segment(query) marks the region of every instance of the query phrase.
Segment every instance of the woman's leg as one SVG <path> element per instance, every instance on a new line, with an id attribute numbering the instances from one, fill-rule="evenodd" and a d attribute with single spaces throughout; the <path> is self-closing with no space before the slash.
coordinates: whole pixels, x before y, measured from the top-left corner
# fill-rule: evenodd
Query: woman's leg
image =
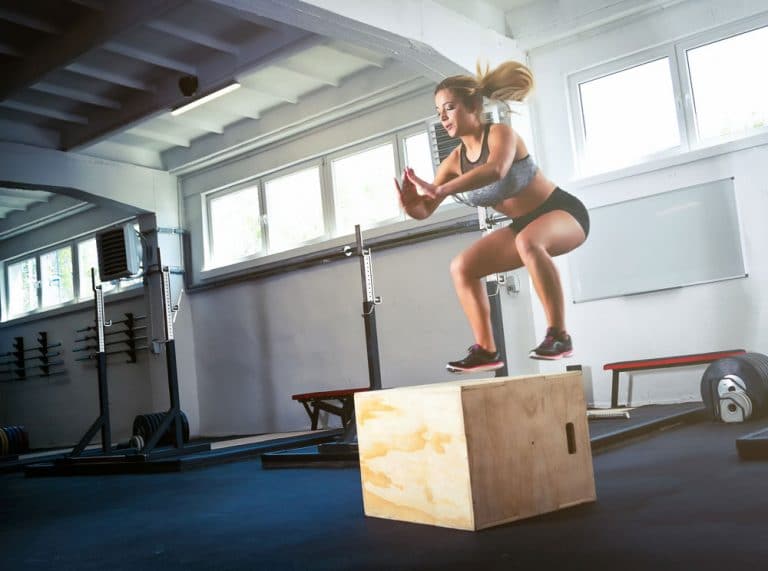
<path id="1" fill-rule="evenodd" d="M 564 296 L 558 271 L 552 257 L 570 252 L 584 242 L 585 234 L 580 224 L 567 211 L 555 210 L 538 217 L 515 236 L 516 250 L 529 272 L 536 292 L 542 303 L 549 326 L 565 332 Z"/>
<path id="2" fill-rule="evenodd" d="M 514 232 L 509 228 L 501 228 L 483 237 L 453 259 L 450 269 L 457 295 L 471 327 L 476 343 L 489 352 L 496 352 L 490 315 L 490 308 L 484 280 L 485 276 L 495 273 L 517 269 L 524 264 L 518 252 Z"/>

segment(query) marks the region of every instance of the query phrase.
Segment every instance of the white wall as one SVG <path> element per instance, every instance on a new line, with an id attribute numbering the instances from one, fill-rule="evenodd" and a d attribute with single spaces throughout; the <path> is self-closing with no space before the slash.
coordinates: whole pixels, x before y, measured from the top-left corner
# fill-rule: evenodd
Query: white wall
<path id="1" fill-rule="evenodd" d="M 590 207 L 675 189 L 733 176 L 749 274 L 746 279 L 683 288 L 671 291 L 568 305 L 568 325 L 574 336 L 577 359 L 592 369 L 594 402 L 601 406 L 609 403 L 610 375 L 601 368 L 607 362 L 736 348 L 768 353 L 768 335 L 759 324 L 768 304 L 765 283 L 768 278 L 768 265 L 762 252 L 767 238 L 763 217 L 768 210 L 767 179 L 768 147 L 761 146 L 710 157 L 692 153 L 690 161 L 657 163 L 653 168 L 628 170 L 622 177 L 604 177 L 580 182 L 574 178 L 575 160 L 572 150 L 566 86 L 568 74 L 614 59 L 656 44 L 678 39 L 731 21 L 746 18 L 764 9 L 764 3 L 750 1 L 734 2 L 691 1 L 670 4 L 663 10 L 658 10 L 530 51 L 530 62 L 539 83 L 534 102 L 539 150 L 547 174 L 567 190 L 572 190 Z M 699 383 L 704 366 L 633 374 L 632 404 L 700 400 Z M 537 303 L 533 306 L 537 333 L 543 333 L 545 322 Z M 559 261 L 568 297 L 569 293 L 567 257 Z M 622 382 L 622 394 L 626 395 L 627 381 Z"/>

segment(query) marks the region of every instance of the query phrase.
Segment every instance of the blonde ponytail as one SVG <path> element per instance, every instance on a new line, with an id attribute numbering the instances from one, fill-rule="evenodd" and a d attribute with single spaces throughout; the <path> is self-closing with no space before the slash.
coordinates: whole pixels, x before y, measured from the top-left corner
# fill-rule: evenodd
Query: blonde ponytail
<path id="1" fill-rule="evenodd" d="M 499 101 L 523 101 L 532 90 L 534 86 L 534 80 L 531 71 L 524 65 L 515 61 L 508 61 L 501 64 L 491 71 L 487 64 L 484 71 L 478 61 L 476 76 L 464 75 L 451 76 L 444 79 L 437 85 L 434 91 L 435 94 L 444 89 L 450 90 L 455 96 L 460 98 L 465 106 L 479 115 L 483 107 L 483 97 Z"/>
<path id="2" fill-rule="evenodd" d="M 506 61 L 491 70 L 488 64 L 484 71 L 478 61 L 476 78 L 480 94 L 490 99 L 502 101 L 523 101 L 534 88 L 534 80 L 533 75 L 529 68 L 517 61 Z"/>

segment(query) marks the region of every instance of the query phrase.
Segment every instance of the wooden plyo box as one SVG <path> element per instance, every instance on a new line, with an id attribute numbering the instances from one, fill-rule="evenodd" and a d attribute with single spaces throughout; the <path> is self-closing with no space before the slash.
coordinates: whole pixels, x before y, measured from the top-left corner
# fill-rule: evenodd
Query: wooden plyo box
<path id="1" fill-rule="evenodd" d="M 356 393 L 355 402 L 364 511 L 369 516 L 468 530 L 477 530 L 596 500 L 592 461 L 581 371 L 558 374 L 522 376 L 451 382 Z"/>

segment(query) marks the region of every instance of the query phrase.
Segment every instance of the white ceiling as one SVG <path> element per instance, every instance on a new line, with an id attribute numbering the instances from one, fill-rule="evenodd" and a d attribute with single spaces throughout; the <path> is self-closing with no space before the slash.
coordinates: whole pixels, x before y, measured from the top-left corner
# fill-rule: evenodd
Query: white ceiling
<path id="1" fill-rule="evenodd" d="M 340 88 L 348 78 L 362 72 L 381 69 L 392 63 L 386 56 L 367 49 L 319 35 L 208 0 L 3 0 L 0 4 L 0 129 L 4 140 L 79 152 L 164 169 L 163 153 L 175 148 L 189 148 L 199 137 L 224 136 L 228 129 L 241 121 L 255 121 L 283 106 L 296 106 L 304 96 L 319 90 Z M 242 88 L 182 115 L 172 117 L 169 110 L 235 81 L 240 82 Z M 178 86 L 182 76 L 195 76 L 200 86 L 191 99 L 184 96 Z"/>
<path id="2" fill-rule="evenodd" d="M 305 107 L 316 117 L 324 112 L 317 105 L 337 110 L 373 96 L 380 99 L 428 84 L 420 69 L 431 55 L 417 49 L 402 57 L 412 46 L 408 40 L 373 30 L 377 42 L 361 41 L 361 34 L 324 36 L 322 26 L 306 25 L 314 16 L 284 0 L 34 0 L 0 0 L 0 140 L 85 154 L 175 172 L 197 167 L 206 156 L 215 157 L 223 148 L 243 145 L 243 134 L 286 132 L 304 120 Z M 171 116 L 171 110 L 236 81 L 242 87 L 180 116 Z M 10 189 L 0 194 L 0 213 L 13 219 L 22 190 Z M 198 90 L 191 98 L 183 95 L 178 81 L 187 75 L 198 78 Z M 533 0 L 481 0 L 504 11 L 529 3 Z M 30 194 L 26 208 L 46 199 L 46 193 Z"/>
<path id="3" fill-rule="evenodd" d="M 360 77 L 392 69 L 392 86 L 403 83 L 402 66 L 376 50 L 327 37 L 259 16 L 252 6 L 240 11 L 229 2 L 205 0 L 0 0 L 0 140 L 86 154 L 166 170 L 183 163 L 196 145 L 211 148 L 219 139 L 228 143 L 250 123 L 256 128 L 266 120 L 272 130 L 287 109 L 298 107 L 311 94 L 324 93 L 324 100 L 353 100 L 366 96 Z M 49 200 L 49 192 L 0 188 L 0 217 L 6 227 L 16 213 Z M 169 111 L 236 81 L 241 88 L 181 115 L 173 116 Z M 178 82 L 184 75 L 198 78 L 198 91 L 191 97 L 184 96 Z M 355 78 L 354 93 L 346 86 Z"/>
<path id="4" fill-rule="evenodd" d="M 0 187 L 0 220 L 4 219 L 15 212 L 24 212 L 34 205 L 43 202 L 47 202 L 54 194 L 44 191 L 37 191 Z"/>

